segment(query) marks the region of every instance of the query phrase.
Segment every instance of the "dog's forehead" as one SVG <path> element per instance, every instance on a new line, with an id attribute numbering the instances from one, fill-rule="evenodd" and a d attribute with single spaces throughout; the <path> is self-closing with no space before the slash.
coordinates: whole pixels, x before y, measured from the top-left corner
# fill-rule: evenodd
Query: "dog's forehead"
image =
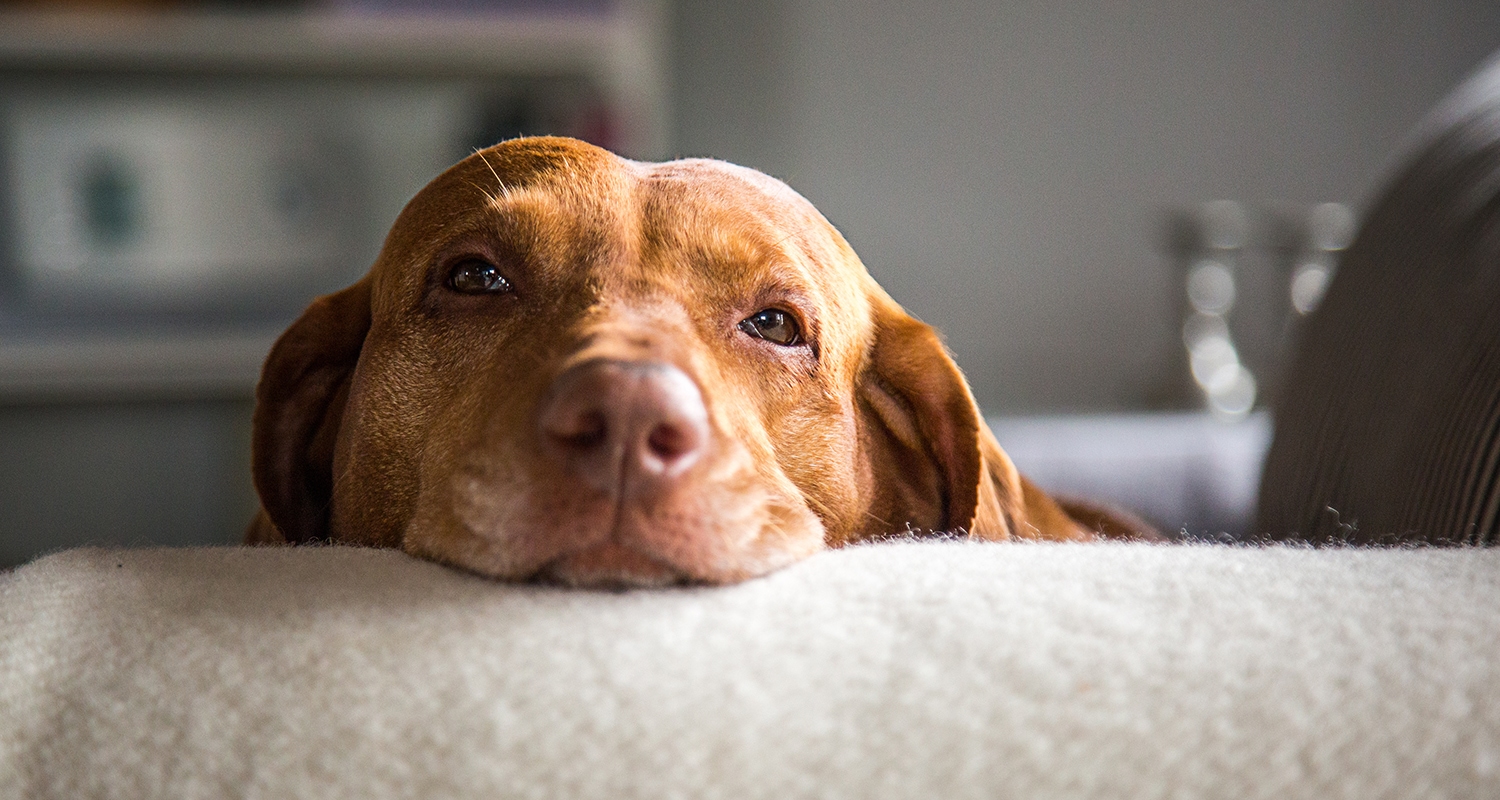
<path id="1" fill-rule="evenodd" d="M 638 176 L 635 182 L 643 239 L 651 245 L 698 257 L 701 263 L 732 265 L 778 263 L 822 291 L 849 290 L 859 285 L 866 271 L 850 247 L 809 201 L 780 181 L 755 170 L 709 159 L 689 159 L 658 164 L 633 164 Z"/>
<path id="2" fill-rule="evenodd" d="M 756 170 L 713 159 L 684 159 L 661 163 L 629 162 L 649 191 L 661 195 L 671 203 L 704 208 L 735 208 L 761 214 L 783 225 L 815 227 L 826 224 L 812 204 L 783 182 Z"/>
<path id="3" fill-rule="evenodd" d="M 588 242 L 610 254 L 603 262 L 621 276 L 636 275 L 646 264 L 689 266 L 697 278 L 723 284 L 726 292 L 742 291 L 770 270 L 785 283 L 839 305 L 858 305 L 869 279 L 862 263 L 835 228 L 809 202 L 783 182 L 752 169 L 710 159 L 686 159 L 661 163 L 631 161 L 577 140 L 541 137 L 509 141 L 475 153 L 437 178 L 414 197 L 392 231 L 377 271 L 384 273 L 379 283 L 402 289 L 389 295 L 415 292 L 420 282 L 410 266 L 426 262 L 448 242 L 496 215 L 547 222 L 535 230 Z"/>
<path id="4" fill-rule="evenodd" d="M 700 236 L 706 226 L 732 226 L 748 235 L 766 235 L 778 240 L 795 239 L 807 242 L 837 237 L 837 233 L 808 201 L 781 181 L 749 168 L 707 159 L 686 159 L 658 164 L 632 164 L 639 175 L 637 193 L 643 196 L 643 210 L 648 224 L 678 229 L 688 236 Z"/>

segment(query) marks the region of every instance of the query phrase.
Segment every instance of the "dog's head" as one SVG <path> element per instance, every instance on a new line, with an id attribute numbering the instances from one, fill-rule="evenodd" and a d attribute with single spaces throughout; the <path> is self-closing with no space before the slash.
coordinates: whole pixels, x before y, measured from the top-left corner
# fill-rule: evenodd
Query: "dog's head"
<path id="1" fill-rule="evenodd" d="M 984 425 L 964 380 L 933 330 L 909 316 L 874 282 L 845 240 L 808 202 L 782 183 L 755 171 L 708 159 L 640 164 L 570 139 L 533 138 L 509 141 L 466 158 L 423 189 L 402 212 L 367 278 L 313 304 L 277 343 L 264 368 L 255 418 L 254 470 L 265 513 L 288 542 L 321 539 L 386 546 L 504 579 L 543 577 L 579 584 L 726 582 L 762 574 L 828 546 L 903 531 L 954 531 L 1003 539 L 1025 523 L 1022 483 Z"/>

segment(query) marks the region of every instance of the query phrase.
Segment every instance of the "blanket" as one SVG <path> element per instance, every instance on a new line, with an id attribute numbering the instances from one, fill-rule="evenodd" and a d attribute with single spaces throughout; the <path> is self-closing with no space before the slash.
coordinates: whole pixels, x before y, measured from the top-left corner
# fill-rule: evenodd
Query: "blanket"
<path id="1" fill-rule="evenodd" d="M 734 586 L 612 592 L 501 584 L 392 552 L 349 548 L 82 549 L 54 554 L 0 576 L 0 798 L 794 797 L 1373 798 L 1500 797 L 1500 550 L 938 543 L 897 542 L 829 552 L 770 576 Z"/>

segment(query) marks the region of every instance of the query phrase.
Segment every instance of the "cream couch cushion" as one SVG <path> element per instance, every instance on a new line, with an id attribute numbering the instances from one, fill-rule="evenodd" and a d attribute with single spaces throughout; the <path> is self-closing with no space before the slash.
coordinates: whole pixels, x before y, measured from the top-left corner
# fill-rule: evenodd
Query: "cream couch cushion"
<path id="1" fill-rule="evenodd" d="M 1500 550 L 1325 550 L 1191 546 L 896 543 L 828 553 L 766 578 L 731 587 L 613 593 L 498 584 L 390 552 L 342 548 L 65 551 L 0 577 L 0 798 L 838 797 L 1145 797 L 1334 798 L 1500 797 Z"/>

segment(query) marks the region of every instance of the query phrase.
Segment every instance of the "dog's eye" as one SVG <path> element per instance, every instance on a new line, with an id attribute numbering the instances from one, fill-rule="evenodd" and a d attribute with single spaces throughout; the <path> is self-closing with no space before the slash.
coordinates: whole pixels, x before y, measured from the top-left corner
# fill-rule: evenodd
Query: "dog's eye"
<path id="1" fill-rule="evenodd" d="M 778 309 L 772 308 L 760 311 L 739 323 L 739 328 L 747 334 L 785 347 L 801 343 L 801 333 L 797 323 L 790 313 Z"/>
<path id="2" fill-rule="evenodd" d="M 468 294 L 503 293 L 511 290 L 512 286 L 496 266 L 481 259 L 466 259 L 453 266 L 449 274 L 448 281 L 449 287 L 458 292 Z"/>

